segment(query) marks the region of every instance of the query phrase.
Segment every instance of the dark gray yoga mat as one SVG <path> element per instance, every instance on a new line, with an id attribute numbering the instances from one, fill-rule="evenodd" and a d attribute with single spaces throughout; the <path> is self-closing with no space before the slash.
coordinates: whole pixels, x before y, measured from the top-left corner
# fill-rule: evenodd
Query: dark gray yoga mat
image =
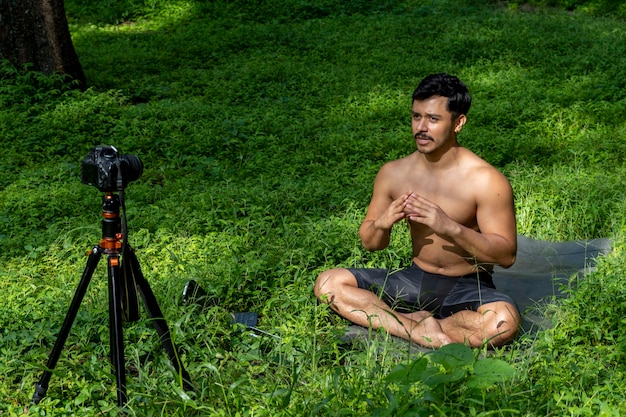
<path id="1" fill-rule="evenodd" d="M 517 303 L 524 317 L 524 327 L 528 328 L 530 323 L 542 327 L 546 325 L 540 321 L 541 305 L 551 300 L 553 296 L 560 297 L 564 295 L 561 289 L 562 285 L 567 285 L 572 277 L 581 277 L 585 274 L 594 270 L 597 258 L 608 253 L 611 249 L 611 241 L 607 239 L 602 239 L 556 242 L 537 240 L 522 236 L 518 236 L 518 246 L 517 259 L 514 265 L 507 269 L 496 267 L 493 276 L 494 282 L 498 290 L 511 296 Z"/>

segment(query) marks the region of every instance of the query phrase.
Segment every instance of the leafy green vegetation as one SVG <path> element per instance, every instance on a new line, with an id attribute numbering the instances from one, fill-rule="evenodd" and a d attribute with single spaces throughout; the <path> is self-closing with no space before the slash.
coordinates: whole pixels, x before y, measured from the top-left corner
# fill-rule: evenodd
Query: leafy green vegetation
<path id="1" fill-rule="evenodd" d="M 559 9 L 529 8 L 491 2 L 408 0 L 364 1 L 102 1 L 65 0 L 74 43 L 91 87 L 83 93 L 68 89 L 61 79 L 0 66 L 0 292 L 0 414 L 8 415 L 85 415 L 117 415 L 114 377 L 110 366 L 106 267 L 101 264 L 87 292 L 43 402 L 36 406 L 29 403 L 86 263 L 84 254 L 101 239 L 101 192 L 80 182 L 80 162 L 94 145 L 110 144 L 143 160 L 145 173 L 126 190 L 129 239 L 164 313 L 196 389 L 184 393 L 147 317 L 124 326 L 130 415 L 143 416 L 392 416 L 432 415 L 449 416 L 617 416 L 626 413 L 626 319 L 624 186 L 626 147 L 625 21 L 620 18 Z M 408 262 L 408 236 L 398 229 L 388 250 L 370 254 L 360 247 L 357 231 L 369 199 L 374 175 L 383 163 L 413 151 L 409 115 L 411 93 L 423 75 L 444 71 L 457 75 L 469 85 L 474 101 L 460 141 L 507 174 L 515 190 L 519 233 L 537 239 L 566 240 L 608 237 L 614 240 L 614 252 L 599 261 L 597 270 L 573 286 L 568 297 L 545 308 L 555 327 L 537 334 L 522 335 L 511 347 L 494 352 L 454 345 L 430 354 L 417 353 L 381 334 L 368 344 L 341 342 L 346 323 L 315 301 L 311 288 L 318 273 L 331 266 L 398 266 Z M 209 307 L 182 304 L 182 289 L 189 279 L 196 279 L 218 303 Z M 275 336 L 254 337 L 231 321 L 230 312 L 258 311 L 259 328 Z"/>
<path id="2" fill-rule="evenodd" d="M 626 2 L 617 0 L 530 0 L 526 1 L 514 0 L 507 1 L 509 7 L 515 8 L 534 7 L 556 7 L 560 9 L 587 13 L 598 16 L 618 16 L 622 18 L 626 17 Z"/>

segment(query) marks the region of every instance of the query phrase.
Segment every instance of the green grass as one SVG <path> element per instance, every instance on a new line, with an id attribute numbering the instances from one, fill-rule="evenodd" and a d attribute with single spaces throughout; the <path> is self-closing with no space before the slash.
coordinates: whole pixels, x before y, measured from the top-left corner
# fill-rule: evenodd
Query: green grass
<path id="1" fill-rule="evenodd" d="M 74 43 L 91 88 L 82 93 L 67 89 L 58 78 L 0 68 L 0 293 L 0 415 L 33 415 L 117 415 L 115 381 L 109 362 L 107 281 L 104 261 L 94 276 L 43 401 L 36 407 L 29 403 L 85 265 L 85 254 L 101 237 L 101 192 L 79 182 L 80 161 L 95 144 L 111 144 L 142 159 L 145 173 L 126 190 L 130 238 L 196 385 L 194 393 L 183 393 L 148 318 L 124 325 L 130 414 L 141 416 L 412 416 L 616 416 L 626 413 L 625 364 L 624 210 L 626 138 L 625 21 L 619 17 L 561 10 L 495 5 L 491 2 L 390 0 L 384 1 L 149 1 L 93 2 L 66 0 Z M 481 348 L 421 356 L 379 334 L 372 344 L 343 345 L 338 340 L 346 324 L 313 299 L 312 286 L 317 273 L 331 266 L 399 266 L 409 260 L 408 236 L 398 229 L 388 250 L 370 254 L 361 248 L 357 233 L 377 170 L 386 161 L 411 153 L 410 94 L 423 76 L 440 70 L 456 74 L 467 83 L 475 99 L 460 141 L 508 175 L 515 191 L 519 233 L 536 239 L 565 240 L 610 237 L 615 250 L 599 262 L 597 270 L 576 285 L 567 299 L 545 308 L 555 325 L 551 330 L 521 337 L 513 346 L 486 358 Z M 180 304 L 183 285 L 190 279 L 195 279 L 220 303 L 205 310 Z M 258 311 L 260 328 L 281 338 L 252 337 L 231 324 L 229 312 Z"/>

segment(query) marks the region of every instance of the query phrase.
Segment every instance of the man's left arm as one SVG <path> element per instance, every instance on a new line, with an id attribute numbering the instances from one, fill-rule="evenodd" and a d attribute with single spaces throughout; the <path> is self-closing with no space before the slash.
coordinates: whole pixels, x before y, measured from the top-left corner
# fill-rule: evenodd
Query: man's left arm
<path id="1" fill-rule="evenodd" d="M 479 230 L 478 231 L 462 226 L 451 236 L 459 245 L 475 256 L 480 262 L 497 264 L 505 268 L 512 266 L 516 260 L 517 244 L 517 233 L 513 192 L 510 184 L 506 177 L 494 169 L 495 173 L 484 176 L 477 181 L 476 189 L 481 191 L 476 193 L 476 218 Z"/>

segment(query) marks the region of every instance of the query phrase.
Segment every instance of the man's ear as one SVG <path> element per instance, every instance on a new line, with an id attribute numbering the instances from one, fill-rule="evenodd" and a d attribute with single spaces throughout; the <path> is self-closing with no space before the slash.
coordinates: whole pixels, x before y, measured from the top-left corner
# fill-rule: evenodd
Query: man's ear
<path id="1" fill-rule="evenodd" d="M 466 117 L 463 113 L 456 118 L 454 125 L 455 123 L 455 125 L 454 129 L 455 133 L 459 133 L 466 122 Z"/>

